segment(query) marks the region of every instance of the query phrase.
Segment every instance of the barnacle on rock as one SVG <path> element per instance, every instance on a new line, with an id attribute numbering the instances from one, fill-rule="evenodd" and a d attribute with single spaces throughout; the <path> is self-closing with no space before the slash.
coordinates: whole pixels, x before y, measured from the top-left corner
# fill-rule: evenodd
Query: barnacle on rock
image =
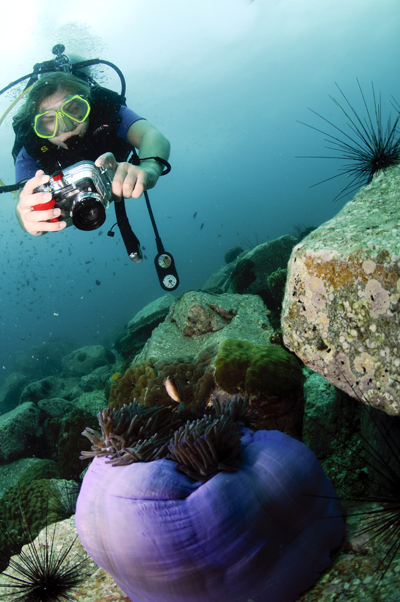
<path id="1" fill-rule="evenodd" d="M 168 447 L 170 453 L 167 457 L 177 462 L 177 469 L 196 480 L 205 481 L 219 471 L 234 472 L 239 468 L 240 462 L 239 456 L 241 452 L 240 437 L 236 424 L 231 417 L 224 415 L 216 418 L 206 414 L 202 419 L 187 423 L 176 431 Z"/>

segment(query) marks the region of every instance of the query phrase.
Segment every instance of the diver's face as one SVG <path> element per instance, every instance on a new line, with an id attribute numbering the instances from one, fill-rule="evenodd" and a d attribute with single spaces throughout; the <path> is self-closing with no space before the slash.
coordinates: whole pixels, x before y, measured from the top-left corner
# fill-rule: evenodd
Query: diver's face
<path id="1" fill-rule="evenodd" d="M 54 137 L 48 139 L 54 144 L 68 150 L 66 142 L 70 137 L 78 135 L 82 137 L 86 133 L 89 122 L 87 118 L 83 123 L 70 122 L 68 123 L 69 127 L 65 127 L 65 131 L 58 131 Z M 54 109 L 57 110 L 62 106 L 69 94 L 66 92 L 58 92 L 45 98 L 40 104 L 38 108 L 38 113 L 48 110 Z"/>

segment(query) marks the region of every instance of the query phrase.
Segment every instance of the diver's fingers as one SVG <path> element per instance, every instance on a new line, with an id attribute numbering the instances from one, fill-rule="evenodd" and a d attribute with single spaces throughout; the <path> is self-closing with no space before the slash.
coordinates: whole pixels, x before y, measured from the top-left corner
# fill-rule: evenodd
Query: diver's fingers
<path id="1" fill-rule="evenodd" d="M 124 198 L 131 198 L 136 188 L 139 178 L 140 174 L 140 170 L 133 168 L 135 169 L 128 170 L 124 179 L 123 184 L 123 194 Z M 141 193 L 136 196 L 135 194 L 135 198 L 139 197 Z"/>
<path id="2" fill-rule="evenodd" d="M 34 235 L 39 235 L 36 233 L 52 232 L 56 232 L 66 228 L 66 221 L 60 221 L 62 222 L 56 221 L 58 222 L 40 222 L 36 225 L 32 224 L 30 229 L 27 232 Z"/>
<path id="3" fill-rule="evenodd" d="M 58 221 L 53 222 L 41 221 L 36 222 L 32 221 L 26 221 L 25 219 L 24 226 L 25 230 L 31 235 L 38 236 L 45 232 L 56 232 L 65 228 L 67 224 L 65 221 Z M 48 211 L 44 211 L 42 212 L 38 212 L 36 213 L 48 214 Z"/>
<path id="4" fill-rule="evenodd" d="M 146 183 L 147 173 L 142 170 L 139 170 L 137 174 L 136 181 L 130 195 L 133 198 L 139 198 L 143 193 L 146 188 Z"/>
<path id="5" fill-rule="evenodd" d="M 116 170 L 118 166 L 118 162 L 116 161 L 115 156 L 110 152 L 108 152 L 103 154 L 96 159 L 95 164 L 97 167 L 101 167 L 105 166 L 107 168 L 113 171 L 115 171 Z"/>
<path id="6" fill-rule="evenodd" d="M 30 198 L 36 188 L 41 185 L 49 182 L 49 176 L 44 174 L 43 170 L 38 170 L 33 178 L 27 181 L 20 194 L 20 198 L 18 204 L 19 208 L 27 208 L 32 206 L 32 199 Z"/>
<path id="7" fill-rule="evenodd" d="M 127 163 L 120 163 L 114 175 L 112 183 L 112 191 L 115 196 L 129 198 L 131 194 L 136 178 L 134 174 L 134 167 Z M 125 183 L 128 177 L 128 180 L 126 184 Z"/>
<path id="8" fill-rule="evenodd" d="M 58 207 L 53 209 L 43 210 L 35 211 L 37 210 L 32 210 L 27 213 L 25 217 L 25 222 L 37 224 L 39 222 L 44 222 L 48 220 L 53 219 L 60 216 L 61 211 Z"/>

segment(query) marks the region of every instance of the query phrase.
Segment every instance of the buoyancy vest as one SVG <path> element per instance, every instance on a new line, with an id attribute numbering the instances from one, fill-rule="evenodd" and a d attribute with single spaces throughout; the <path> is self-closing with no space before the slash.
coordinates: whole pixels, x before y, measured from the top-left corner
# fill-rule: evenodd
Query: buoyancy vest
<path id="1" fill-rule="evenodd" d="M 116 134 L 121 120 L 118 114 L 121 105 L 125 105 L 125 99 L 115 92 L 100 86 L 94 86 L 91 91 L 91 110 L 89 116 L 89 125 L 87 131 L 83 137 L 75 136 L 70 138 L 68 142 L 68 150 L 59 147 L 44 139 L 37 136 L 32 128 L 32 124 L 22 120 L 14 123 L 14 129 L 17 134 L 12 153 L 15 160 L 21 148 L 24 147 L 28 154 L 38 162 L 45 173 L 51 174 L 58 169 L 68 167 L 79 161 L 87 160 L 94 161 L 102 154 L 106 152 L 112 152 L 118 162 L 125 161 L 131 152 L 135 153 L 134 147 Z M 132 163 L 137 164 L 134 157 Z"/>

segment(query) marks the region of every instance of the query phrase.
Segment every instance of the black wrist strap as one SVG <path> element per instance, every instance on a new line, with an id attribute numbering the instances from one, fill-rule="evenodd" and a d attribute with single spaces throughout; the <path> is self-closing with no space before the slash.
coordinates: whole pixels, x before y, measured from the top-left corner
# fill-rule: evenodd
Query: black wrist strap
<path id="1" fill-rule="evenodd" d="M 159 157 L 147 157 L 145 158 L 139 158 L 140 162 L 148 160 L 154 160 L 159 164 L 160 164 L 165 168 L 161 174 L 159 175 L 162 176 L 167 175 L 171 170 L 171 166 L 168 161 L 165 160 Z"/>

